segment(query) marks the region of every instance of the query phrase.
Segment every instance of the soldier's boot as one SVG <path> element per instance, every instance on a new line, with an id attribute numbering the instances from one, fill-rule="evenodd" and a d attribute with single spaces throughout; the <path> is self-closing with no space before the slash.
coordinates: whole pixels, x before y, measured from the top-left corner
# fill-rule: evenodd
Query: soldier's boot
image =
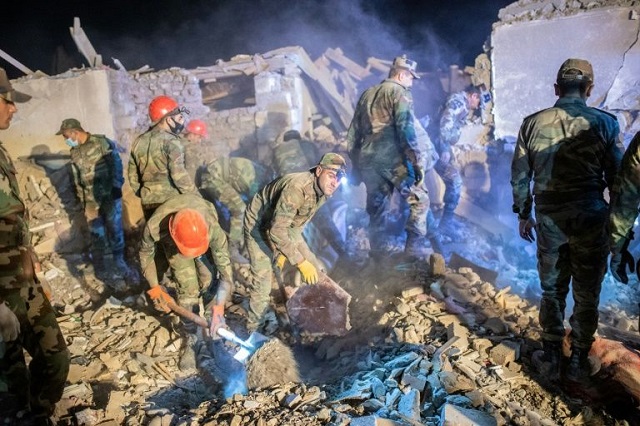
<path id="1" fill-rule="evenodd" d="M 135 268 L 130 267 L 124 258 L 124 251 L 116 250 L 113 254 L 113 258 L 115 267 L 118 272 L 118 275 L 123 277 L 127 285 L 130 287 L 138 285 L 140 282 L 140 278 L 139 274 Z"/>
<path id="2" fill-rule="evenodd" d="M 434 235 L 428 237 L 433 252 L 442 255 L 443 253 L 443 249 L 440 237 L 438 235 Z"/>
<path id="3" fill-rule="evenodd" d="M 532 361 L 535 367 L 552 382 L 557 382 L 560 378 L 560 374 L 562 355 L 562 341 L 549 341 L 545 340 L 543 343 L 543 350 L 534 352 L 532 357 Z"/>
<path id="4" fill-rule="evenodd" d="M 458 228 L 460 226 L 455 219 L 454 212 L 449 210 L 444 210 L 442 216 L 438 225 L 438 232 L 450 238 L 455 242 L 459 242 L 462 240 L 462 236 Z"/>
<path id="5" fill-rule="evenodd" d="M 578 348 L 572 345 L 572 352 L 565 374 L 567 380 L 581 384 L 589 384 L 590 380 L 590 376 L 596 372 L 588 357 L 589 349 L 587 348 Z"/>
<path id="6" fill-rule="evenodd" d="M 181 350 L 180 357 L 178 365 L 179 369 L 184 372 L 196 369 L 196 352 L 197 336 L 194 334 L 188 334 L 183 340 L 183 346 Z"/>
<path id="7" fill-rule="evenodd" d="M 422 259 L 426 258 L 427 254 L 426 249 L 426 242 L 424 237 L 418 234 L 411 232 L 407 232 L 407 238 L 405 244 L 404 255 L 415 258 Z"/>

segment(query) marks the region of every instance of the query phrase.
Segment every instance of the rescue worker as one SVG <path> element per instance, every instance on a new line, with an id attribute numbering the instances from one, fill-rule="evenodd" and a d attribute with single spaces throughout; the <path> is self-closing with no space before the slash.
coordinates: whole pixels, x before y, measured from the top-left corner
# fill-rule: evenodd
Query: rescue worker
<path id="1" fill-rule="evenodd" d="M 395 58 L 387 78 L 381 83 L 366 90 L 359 99 L 347 135 L 348 151 L 353 164 L 353 173 L 349 180 L 351 184 L 358 185 L 362 182 L 366 184 L 367 196 L 366 207 L 370 218 L 369 233 L 372 258 L 379 259 L 388 256 L 391 250 L 385 225 L 385 217 L 388 213 L 390 201 L 394 189 L 398 191 L 409 205 L 410 213 L 405 226 L 406 234 L 405 253 L 411 256 L 423 256 L 426 245 L 426 216 L 429 205 L 428 195 L 423 186 L 424 172 L 422 168 L 422 156 L 414 125 L 415 120 L 412 95 L 410 90 L 414 79 L 419 77 L 416 71 L 417 64 L 404 55 Z"/>
<path id="2" fill-rule="evenodd" d="M 219 203 L 221 207 L 227 210 L 229 214 L 229 240 L 232 257 L 241 263 L 248 263 L 248 260 L 240 255 L 240 249 L 244 246 L 243 229 L 244 214 L 247 204 L 260 189 L 273 179 L 273 173 L 264 167 L 245 158 L 219 158 L 209 163 L 202 173 L 200 189 L 205 199 L 213 203 Z"/>
<path id="3" fill-rule="evenodd" d="M 152 122 L 151 128 L 135 140 L 132 146 L 128 166 L 128 176 L 130 185 L 136 195 L 140 197 L 145 218 L 148 219 L 157 207 L 175 195 L 188 193 L 197 194 L 197 190 L 194 183 L 185 168 L 184 149 L 179 135 L 184 127 L 184 118 L 183 113 L 189 113 L 184 107 L 180 107 L 174 99 L 167 96 L 158 96 L 152 100 L 149 106 L 149 116 Z"/>
<path id="4" fill-rule="evenodd" d="M 35 279 L 35 271 L 41 269 L 31 246 L 26 206 L 20 195 L 16 170 L 6 150 L 0 141 L 0 343 L 0 418 L 10 424 L 54 425 L 50 417 L 54 414 L 55 404 L 61 399 L 70 364 L 70 356 L 63 336 L 56 319 L 55 313 L 41 286 Z M 0 130 L 6 130 L 17 110 L 16 103 L 27 102 L 32 97 L 13 89 L 4 69 L 0 68 Z M 27 369 L 24 350 L 32 357 Z"/>
<path id="5" fill-rule="evenodd" d="M 156 251 L 161 249 L 169 265 L 175 285 L 179 303 L 184 307 L 194 312 L 199 312 L 199 297 L 203 295 L 206 316 L 211 316 L 211 333 L 214 337 L 218 328 L 224 324 L 224 304 L 230 298 L 233 281 L 226 234 L 220 226 L 214 205 L 195 194 L 180 194 L 171 198 L 157 208 L 147 222 L 143 231 L 139 256 L 141 268 L 144 276 L 151 288 L 148 293 L 157 309 L 166 312 L 171 311 L 164 302 L 170 297 L 160 284 L 165 271 L 162 265 L 156 265 Z M 185 369 L 195 366 L 191 344 L 196 343 L 193 339 L 186 345 L 188 350 L 181 358 L 181 367 Z M 213 281 L 219 281 L 214 298 L 209 295 Z M 187 326 L 184 331 L 192 335 L 196 330 Z M 207 256 L 212 257 L 215 266 L 214 270 Z"/>
<path id="6" fill-rule="evenodd" d="M 308 171 L 281 176 L 262 188 L 253 198 L 246 211 L 244 219 L 244 238 L 251 265 L 250 270 L 249 298 L 247 309 L 247 329 L 252 332 L 262 325 L 269 303 L 273 262 L 280 271 L 287 262 L 298 269 L 304 282 L 310 284 L 317 284 L 319 266 L 313 254 L 309 249 L 302 236 L 303 228 L 325 202 L 338 188 L 346 170 L 346 163 L 343 157 L 335 153 L 326 153 L 317 165 Z"/>
<path id="7" fill-rule="evenodd" d="M 611 202 L 610 217 L 610 250 L 611 254 L 610 271 L 616 280 L 625 284 L 628 284 L 627 267 L 633 272 L 635 267 L 633 258 L 628 249 L 629 244 L 633 237 L 633 227 L 638 214 L 638 207 L 640 200 L 640 132 L 638 132 L 631 141 L 623 156 L 620 172 L 617 177 L 610 195 Z M 640 277 L 640 271 L 637 272 Z"/>
<path id="8" fill-rule="evenodd" d="M 537 235 L 538 270 L 542 289 L 540 311 L 543 351 L 534 356 L 534 363 L 546 367 L 552 380 L 560 379 L 561 347 L 565 335 L 564 316 L 567 295 L 571 287 L 575 305 L 570 320 L 571 354 L 565 376 L 570 381 L 584 383 L 590 378 L 590 365 L 587 357 L 593 341 L 598 322 L 598 306 L 602 280 L 606 271 L 608 251 L 607 226 L 609 207 L 603 196 L 604 188 L 611 188 L 619 170 L 623 152 L 618 123 L 614 115 L 585 105 L 593 89 L 594 76 L 591 64 L 587 60 L 570 58 L 559 67 L 554 92 L 559 98 L 553 107 L 538 112 L 525 118 L 520 129 L 512 162 L 513 211 L 518 215 L 520 237 L 533 243 L 535 227 Z M 535 200 L 535 220 L 532 214 L 532 207 Z"/>
<path id="9" fill-rule="evenodd" d="M 189 121 L 185 129 L 185 137 L 183 142 L 185 153 L 185 167 L 194 182 L 197 188 L 199 185 L 199 173 L 204 166 L 205 162 L 202 150 L 202 142 L 208 138 L 207 125 L 201 120 L 196 119 Z"/>
<path id="10" fill-rule="evenodd" d="M 462 127 L 466 124 L 468 118 L 478 109 L 481 99 L 481 91 L 477 86 L 470 85 L 462 91 L 454 93 L 448 97 L 442 111 L 439 124 L 439 132 L 436 144 L 439 158 L 435 165 L 434 169 L 444 182 L 445 188 L 443 199 L 443 208 L 439 226 L 440 232 L 453 237 L 457 236 L 455 227 L 454 212 L 457 207 L 461 195 L 462 179 L 451 148 L 459 142 Z"/>
<path id="11" fill-rule="evenodd" d="M 124 259 L 125 242 L 122 224 L 122 186 L 124 182 L 122 163 L 115 142 L 102 135 L 91 134 L 84 130 L 78 120 L 73 117 L 63 120 L 56 135 L 62 135 L 70 149 L 73 179 L 77 196 L 83 208 L 86 220 L 89 227 L 91 239 L 91 255 L 93 264 L 102 270 L 111 270 L 110 265 L 104 265 L 105 256 L 110 253 L 117 269 L 124 277 L 132 277 L 133 273 Z"/>

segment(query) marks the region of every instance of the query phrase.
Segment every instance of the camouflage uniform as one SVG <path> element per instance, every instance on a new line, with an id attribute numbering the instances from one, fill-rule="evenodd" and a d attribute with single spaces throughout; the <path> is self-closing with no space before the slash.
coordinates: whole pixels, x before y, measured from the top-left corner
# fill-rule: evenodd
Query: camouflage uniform
<path id="1" fill-rule="evenodd" d="M 461 129 L 464 125 L 469 115 L 470 109 L 468 103 L 466 91 L 462 91 L 453 94 L 447 99 L 442 112 L 439 125 L 439 137 L 436 145 L 440 157 L 444 153 L 450 153 L 450 160 L 446 163 L 441 160 L 437 161 L 434 168 L 445 184 L 445 192 L 443 198 L 444 207 L 443 210 L 443 218 L 447 219 L 453 216 L 454 211 L 458 205 L 461 194 L 462 181 L 459 169 L 455 161 L 451 147 L 458 142 L 461 134 Z"/>
<path id="2" fill-rule="evenodd" d="M 367 189 L 367 211 L 370 217 L 371 255 L 385 254 L 385 217 L 394 188 L 398 191 L 409 204 L 410 214 L 405 227 L 408 241 L 426 235 L 426 215 L 429 208 L 429 198 L 425 189 L 414 185 L 415 181 L 414 166 L 422 164 L 422 157 L 414 126 L 413 98 L 409 89 L 388 78 L 380 84 L 372 87 L 365 91 L 358 102 L 347 136 L 349 154 L 352 160 L 354 170 L 365 184 Z"/>
<path id="3" fill-rule="evenodd" d="M 155 126 L 135 140 L 132 147 L 128 167 L 128 176 L 130 185 L 136 195 L 140 197 L 145 214 L 147 220 L 157 207 L 175 195 L 189 193 L 198 194 L 194 183 L 185 168 L 183 145 L 180 137 Z"/>
<path id="4" fill-rule="evenodd" d="M 513 210 L 522 219 L 530 219 L 535 198 L 538 269 L 543 292 L 540 310 L 540 323 L 543 329 L 542 338 L 547 341 L 561 341 L 565 334 L 563 321 L 567 295 L 571 281 L 575 306 L 570 321 L 573 344 L 576 348 L 590 348 L 597 327 L 599 297 L 608 254 L 607 228 L 608 206 L 603 197 L 603 189 L 612 185 L 620 165 L 623 149 L 619 136 L 619 128 L 615 117 L 603 111 L 587 106 L 584 99 L 577 97 L 561 97 L 554 106 L 525 118 L 521 127 L 512 163 Z M 529 186 L 533 180 L 532 193 Z"/>
<path id="5" fill-rule="evenodd" d="M 197 299 L 201 290 L 207 290 L 213 277 L 206 254 L 195 259 L 188 258 L 180 254 L 169 232 L 169 218 L 175 213 L 184 208 L 190 208 L 196 210 L 203 215 L 209 227 L 210 252 L 217 270 L 222 280 L 229 284 L 233 283 L 231 266 L 226 235 L 218 223 L 218 218 L 214 205 L 194 194 L 182 194 L 173 197 L 158 207 L 148 221 L 144 228 L 139 256 L 141 268 L 146 279 L 152 287 L 158 283 L 164 271 L 159 271 L 154 260 L 158 244 L 161 245 L 168 261 L 177 284 L 178 297 L 182 300 L 192 300 Z"/>
<path id="6" fill-rule="evenodd" d="M 122 203 L 120 198 L 114 199 L 113 188 L 120 189 L 124 183 L 122 163 L 114 142 L 102 135 L 89 135 L 85 143 L 78 145 L 70 150 L 73 175 L 77 195 L 83 206 L 87 222 L 90 228 L 92 251 L 97 257 L 109 252 L 117 256 L 123 256 L 125 243 L 122 225 Z"/>
<path id="7" fill-rule="evenodd" d="M 185 168 L 187 172 L 196 186 L 199 184 L 199 171 L 205 164 L 204 158 L 201 147 L 202 142 L 198 143 L 182 137 L 181 141 L 184 148 L 184 156 Z"/>
<path id="8" fill-rule="evenodd" d="M 287 174 L 305 171 L 312 167 L 320 156 L 316 145 L 309 141 L 304 141 L 298 138 L 292 138 L 287 140 L 283 140 L 276 144 L 273 151 L 274 161 L 275 168 L 279 176 Z"/>
<path id="9" fill-rule="evenodd" d="M 208 201 L 221 203 L 230 212 L 230 230 L 229 235 L 230 241 L 240 247 L 243 243 L 243 222 L 245 209 L 247 204 L 259 190 L 273 178 L 272 173 L 262 166 L 244 158 L 220 158 L 208 164 L 202 174 L 200 189 Z"/>
<path id="10" fill-rule="evenodd" d="M 246 211 L 244 219 L 244 237 L 251 264 L 251 278 L 249 288 L 248 324 L 249 329 L 256 329 L 268 307 L 271 287 L 272 263 L 279 253 L 283 254 L 291 265 L 296 265 L 306 259 L 318 268 L 317 261 L 302 237 L 303 228 L 325 202 L 327 198 L 317 185 L 315 174 L 308 171 L 289 174 L 278 178 L 267 185 L 254 196 Z"/>
<path id="11" fill-rule="evenodd" d="M 55 314 L 39 283 L 34 281 L 32 253 L 30 246 L 30 236 L 26 220 L 27 212 L 19 192 L 16 171 L 5 149 L 0 142 L 0 303 L 5 303 L 14 312 L 20 323 L 20 333 L 17 340 L 9 342 L 0 342 L 0 414 L 2 419 L 10 419 L 17 411 L 29 408 L 35 416 L 50 416 L 62 395 L 69 368 L 70 357 L 63 336 L 56 320 Z M 27 369 L 23 349 L 27 351 L 32 358 Z"/>
<path id="12" fill-rule="evenodd" d="M 614 183 L 611 193 L 610 239 L 610 248 L 612 252 L 619 251 L 632 230 L 636 219 L 638 215 L 638 206 L 640 202 L 640 132 L 638 132 L 630 143 L 623 157 L 620 171 Z"/>

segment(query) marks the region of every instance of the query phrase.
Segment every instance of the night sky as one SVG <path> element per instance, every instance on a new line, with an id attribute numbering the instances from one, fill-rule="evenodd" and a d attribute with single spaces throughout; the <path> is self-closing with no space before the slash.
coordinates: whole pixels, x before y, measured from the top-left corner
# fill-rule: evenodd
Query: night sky
<path id="1" fill-rule="evenodd" d="M 237 54 L 252 54 L 292 45 L 303 46 L 313 59 L 330 47 L 340 47 L 348 57 L 363 65 L 370 55 L 386 60 L 405 52 L 417 60 L 421 71 L 445 69 L 451 64 L 471 65 L 491 33 L 491 24 L 496 21 L 499 9 L 513 2 L 509 0 L 319 0 L 157 0 L 153 1 L 91 0 L 30 1 L 4 0 L 3 5 L 3 27 L 0 33 L 0 48 L 33 70 L 39 69 L 49 74 L 62 72 L 72 65 L 81 66 L 83 62 L 69 33 L 74 16 L 78 16 L 86 33 L 105 64 L 113 66 L 112 58 L 118 58 L 129 71 L 145 65 L 160 69 L 176 66 L 192 68 L 214 64 L 217 59 L 228 59 Z M 0 63 L 14 79 L 23 74 L 0 58 Z"/>

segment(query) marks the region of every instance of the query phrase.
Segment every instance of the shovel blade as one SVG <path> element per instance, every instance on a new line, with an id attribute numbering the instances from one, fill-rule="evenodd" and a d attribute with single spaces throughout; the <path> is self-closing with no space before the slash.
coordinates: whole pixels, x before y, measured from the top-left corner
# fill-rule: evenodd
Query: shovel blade
<path id="1" fill-rule="evenodd" d="M 286 304 L 287 311 L 291 322 L 302 330 L 315 335 L 323 335 L 342 336 L 351 329 L 348 306 L 352 297 L 329 277 L 321 273 L 319 282 L 314 285 L 305 285 L 287 293 L 288 297 Z"/>

